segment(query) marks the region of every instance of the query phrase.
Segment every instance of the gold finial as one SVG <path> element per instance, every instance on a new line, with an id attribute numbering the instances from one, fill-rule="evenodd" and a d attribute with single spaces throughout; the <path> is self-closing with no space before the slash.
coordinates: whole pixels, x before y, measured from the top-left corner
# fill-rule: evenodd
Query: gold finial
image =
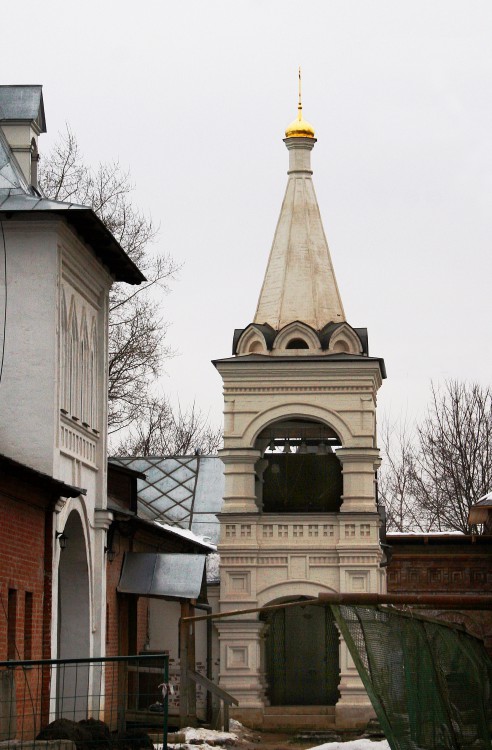
<path id="1" fill-rule="evenodd" d="M 314 129 L 311 124 L 304 120 L 302 114 L 302 89 L 301 68 L 299 65 L 298 74 L 298 115 L 296 120 L 289 125 L 285 132 L 286 138 L 297 137 L 310 138 L 314 138 Z"/>

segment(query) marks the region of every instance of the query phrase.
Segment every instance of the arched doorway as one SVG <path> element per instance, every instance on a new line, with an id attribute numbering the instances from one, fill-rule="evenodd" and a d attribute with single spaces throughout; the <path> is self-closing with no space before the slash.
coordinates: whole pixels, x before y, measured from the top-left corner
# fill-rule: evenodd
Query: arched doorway
<path id="1" fill-rule="evenodd" d="M 335 705 L 339 697 L 339 636 L 331 609 L 308 603 L 288 607 L 264 614 L 263 618 L 269 625 L 266 640 L 266 668 L 268 687 L 267 694 L 271 705 Z"/>
<path id="2" fill-rule="evenodd" d="M 71 511 L 65 526 L 66 546 L 60 553 L 58 576 L 58 655 L 59 659 L 90 658 L 90 616 L 89 573 L 85 539 L 80 515 L 75 511 Z M 57 681 L 57 714 L 59 718 L 65 717 L 77 720 L 86 718 L 88 700 L 89 666 L 68 665 L 58 670 Z"/>

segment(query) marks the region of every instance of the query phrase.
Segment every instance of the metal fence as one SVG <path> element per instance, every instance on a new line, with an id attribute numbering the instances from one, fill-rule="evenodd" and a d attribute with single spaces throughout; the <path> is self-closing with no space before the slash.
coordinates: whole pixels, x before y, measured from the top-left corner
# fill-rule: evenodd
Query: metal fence
<path id="1" fill-rule="evenodd" d="M 137 750 L 158 743 L 167 749 L 168 703 L 168 656 L 164 654 L 84 659 L 78 659 L 0 662 L 0 740 L 3 748 L 14 748 L 19 742 L 40 739 L 72 740 L 79 750 Z"/>
<path id="2" fill-rule="evenodd" d="M 333 607 L 335 617 L 392 750 L 414 750 L 419 747 L 443 750 L 490 750 L 492 735 L 492 662 L 486 652 L 482 642 L 467 633 L 464 629 L 434 621 L 419 614 L 366 606 L 346 605 Z"/>

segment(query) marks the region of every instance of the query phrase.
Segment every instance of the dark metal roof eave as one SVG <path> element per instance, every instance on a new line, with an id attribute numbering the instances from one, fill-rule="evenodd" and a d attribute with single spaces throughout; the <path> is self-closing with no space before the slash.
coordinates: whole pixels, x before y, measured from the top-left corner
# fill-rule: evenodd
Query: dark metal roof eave
<path id="1" fill-rule="evenodd" d="M 7 219 L 13 216 L 30 216 L 34 213 L 45 214 L 54 214 L 67 221 L 91 247 L 96 255 L 108 268 L 117 281 L 135 285 L 146 281 L 146 278 L 126 253 L 108 229 L 91 208 L 87 207 L 72 207 L 62 204 L 58 207 L 43 207 L 43 199 L 40 200 L 30 208 L 15 207 L 11 208 L 6 201 L 0 205 L 0 215 Z"/>
<path id="2" fill-rule="evenodd" d="M 132 469 L 122 464 L 116 463 L 112 458 L 114 457 L 108 457 L 108 471 L 111 470 L 134 478 L 146 480 L 146 474 L 142 472 Z"/>
<path id="3" fill-rule="evenodd" d="M 183 542 L 186 547 L 197 548 L 207 554 L 215 552 L 216 548 L 178 533 L 175 533 L 152 520 L 144 519 L 136 514 L 125 510 L 115 508 L 113 504 L 111 504 L 110 510 L 119 516 L 124 520 L 130 521 L 139 526 L 145 531 L 156 534 L 160 538 L 179 540 Z"/>
<path id="4" fill-rule="evenodd" d="M 312 362 L 316 361 L 331 362 L 378 362 L 380 369 L 382 378 L 386 380 L 387 374 L 384 359 L 379 357 L 375 357 L 360 355 L 339 354 L 321 355 L 283 356 L 273 356 L 269 354 L 242 355 L 211 360 L 216 369 L 218 364 L 227 362 L 248 363 L 254 362 L 259 364 L 264 363 L 271 364 L 275 362 L 280 362 L 305 361 Z"/>
<path id="5" fill-rule="evenodd" d="M 25 476 L 28 480 L 40 482 L 54 491 L 59 497 L 75 498 L 81 495 L 86 495 L 88 490 L 70 485 L 47 474 L 15 460 L 3 454 L 0 454 L 0 466 L 5 470 L 9 470 L 15 473 Z"/>

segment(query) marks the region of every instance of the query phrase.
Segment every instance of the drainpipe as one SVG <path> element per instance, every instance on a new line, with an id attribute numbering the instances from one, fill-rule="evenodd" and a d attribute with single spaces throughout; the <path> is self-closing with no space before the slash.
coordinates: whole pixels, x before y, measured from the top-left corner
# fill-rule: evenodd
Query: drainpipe
<path id="1" fill-rule="evenodd" d="M 206 621 L 206 675 L 209 680 L 212 680 L 212 620 L 209 616 Z M 208 724 L 212 721 L 212 694 L 207 690 L 206 703 L 206 718 Z M 198 602 L 194 605 L 196 609 L 200 609 L 206 612 L 210 615 L 212 613 L 212 609 L 211 605 Z"/>

